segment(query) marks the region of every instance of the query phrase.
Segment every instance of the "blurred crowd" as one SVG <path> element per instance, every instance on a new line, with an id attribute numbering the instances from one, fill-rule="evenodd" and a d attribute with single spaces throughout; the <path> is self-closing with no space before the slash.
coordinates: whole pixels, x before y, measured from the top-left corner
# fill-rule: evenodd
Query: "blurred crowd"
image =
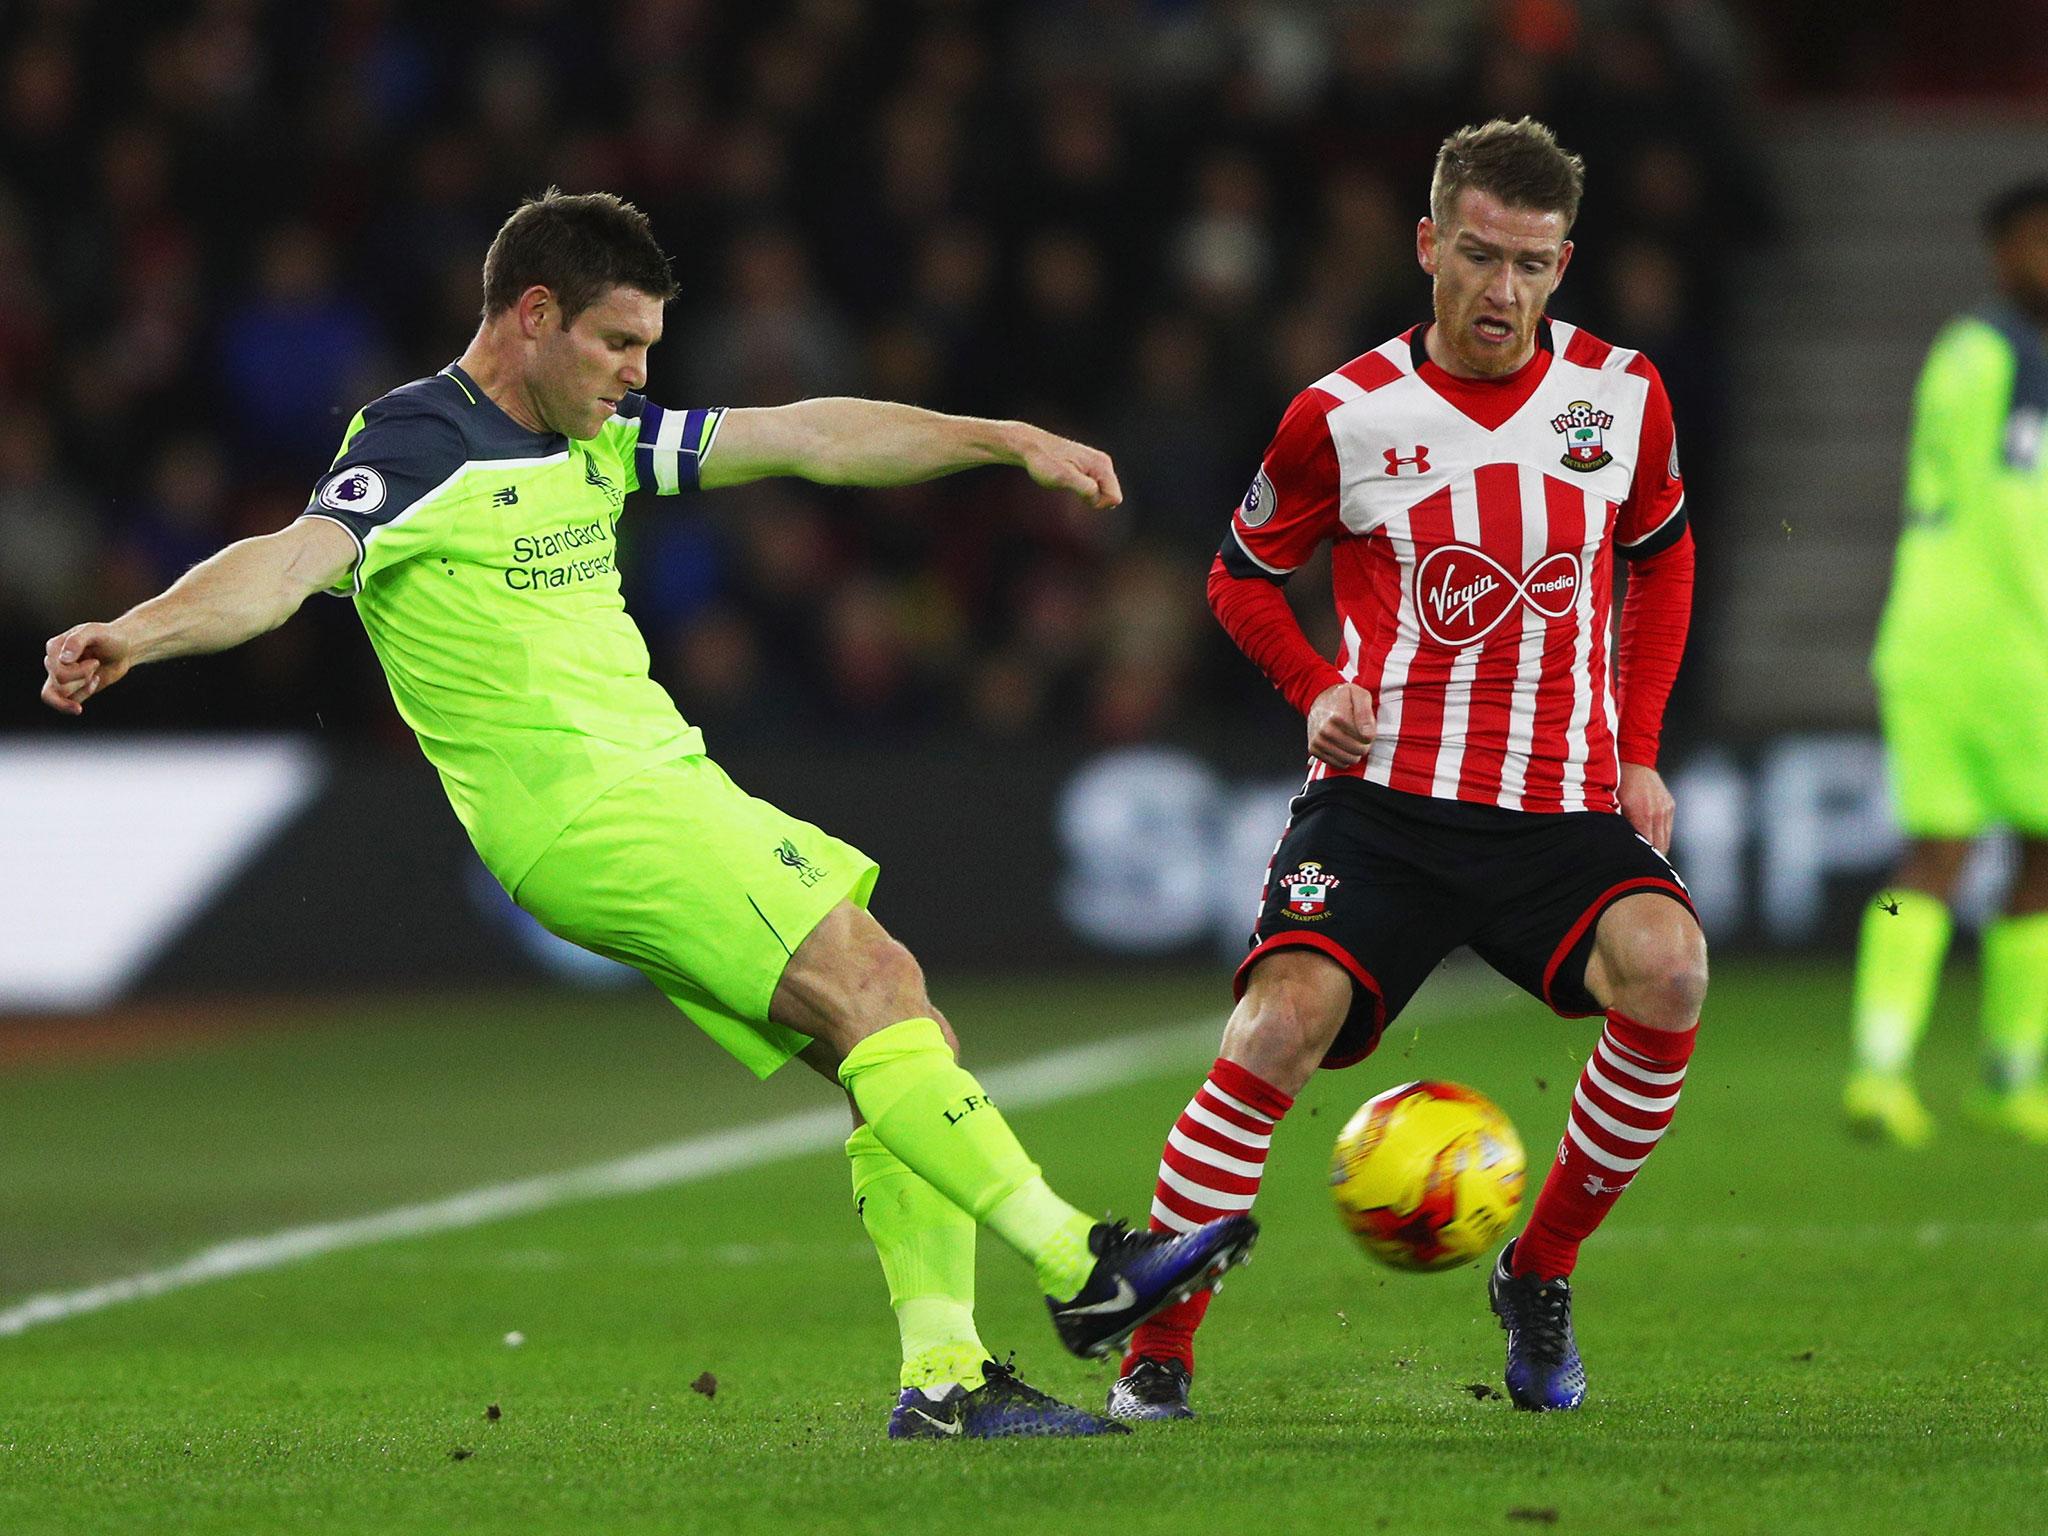
<path id="1" fill-rule="evenodd" d="M 1104 744 L 1235 730 L 1278 704 L 1205 613 L 1208 560 L 1284 406 L 1301 386 L 1429 313 L 1412 246 L 1437 142 L 1464 122 L 1535 113 L 1590 165 L 1576 260 L 1553 311 L 1654 357 L 1671 388 L 1708 561 L 1723 412 L 1731 254 L 1766 235 L 1771 215 L 1744 120 L 1750 98 L 1740 32 L 1713 0 L 1218 0 L 895 0 L 621 0 L 598 11 L 556 0 L 133 3 L 25 0 L 0 54 L 0 727 L 32 723 L 43 639 L 75 621 L 114 616 L 229 540 L 290 522 L 360 404 L 456 356 L 476 326 L 483 249 L 517 199 L 547 186 L 617 190 L 649 212 L 681 280 L 648 394 L 672 404 L 763 404 L 842 392 L 1035 421 L 1111 450 L 1130 499 L 1116 515 L 1096 516 L 991 470 L 885 494 L 775 483 L 678 504 L 641 497 L 623 525 L 628 594 L 662 680 L 719 746 L 818 732 L 902 740 L 935 730 Z M 317 601 L 294 623 L 230 658 L 168 666 L 100 703 L 108 726 L 323 728 L 358 738 L 403 739 L 367 645 L 343 602 Z M 1313 573 L 1293 585 L 1313 634 L 1329 608 Z"/>

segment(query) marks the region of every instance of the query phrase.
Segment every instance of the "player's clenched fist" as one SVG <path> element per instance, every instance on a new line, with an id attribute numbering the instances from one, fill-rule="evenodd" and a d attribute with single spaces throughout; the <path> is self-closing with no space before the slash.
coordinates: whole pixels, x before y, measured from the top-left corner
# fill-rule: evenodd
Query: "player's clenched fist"
<path id="1" fill-rule="evenodd" d="M 1020 463 L 1040 487 L 1074 492 L 1094 508 L 1105 509 L 1119 505 L 1124 498 L 1110 457 L 1102 451 L 1028 425 L 1022 427 L 1017 447 Z"/>
<path id="2" fill-rule="evenodd" d="M 42 701 L 63 713 L 81 715 L 84 701 L 120 680 L 131 667 L 131 646 L 108 624 L 87 622 L 47 641 L 45 656 L 46 681 L 41 690 Z"/>
<path id="3" fill-rule="evenodd" d="M 1352 683 L 1339 683 L 1325 690 L 1314 700 L 1308 715 L 1308 742 L 1311 755 L 1332 767 L 1346 769 L 1356 765 L 1369 749 L 1375 734 L 1375 707 L 1369 690 Z"/>

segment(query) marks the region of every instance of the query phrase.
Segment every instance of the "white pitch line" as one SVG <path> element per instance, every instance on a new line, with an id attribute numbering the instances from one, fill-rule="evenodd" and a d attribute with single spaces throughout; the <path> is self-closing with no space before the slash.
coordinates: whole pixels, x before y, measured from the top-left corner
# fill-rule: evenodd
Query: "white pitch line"
<path id="1" fill-rule="evenodd" d="M 839 1147 L 846 1137 L 846 1110 L 837 1106 L 704 1134 L 603 1163 L 496 1185 L 356 1218 L 305 1226 L 217 1244 L 177 1264 L 74 1290 L 36 1295 L 0 1312 L 0 1337 L 213 1281 L 271 1269 L 340 1250 L 476 1226 L 561 1205 L 679 1185 Z M 1210 1017 L 1049 1053 L 979 1074 L 991 1097 L 1006 1108 L 1021 1109 L 1107 1091 L 1178 1067 L 1192 1074 L 1205 1067 L 1222 1028 L 1223 1009 Z M 1476 968 L 1439 979 L 1403 1016 L 1403 1029 L 1441 1022 L 1483 1001 Z"/>
<path id="2" fill-rule="evenodd" d="M 221 1243 L 174 1264 L 76 1290 L 38 1294 L 0 1313 L 0 1337 L 213 1281 L 270 1269 L 345 1249 L 475 1226 L 576 1201 L 636 1193 L 687 1183 L 839 1147 L 848 1133 L 847 1110 L 837 1106 L 704 1134 L 595 1165 L 490 1186 L 357 1218 L 316 1224 Z M 1075 1047 L 989 1070 L 980 1078 L 993 1099 L 1008 1109 L 1022 1109 L 1109 1090 L 1179 1066 L 1193 1077 L 1205 1064 L 1221 1028 L 1221 1010 L 1216 1017 Z"/>

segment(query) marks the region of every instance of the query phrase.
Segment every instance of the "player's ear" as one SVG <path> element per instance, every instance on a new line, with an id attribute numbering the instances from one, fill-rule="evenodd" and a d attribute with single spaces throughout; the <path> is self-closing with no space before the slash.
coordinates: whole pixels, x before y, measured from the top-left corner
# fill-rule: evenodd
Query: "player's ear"
<path id="1" fill-rule="evenodd" d="M 1550 291 L 1554 293 L 1562 281 L 1566 270 L 1569 266 L 1574 249 L 1573 242 L 1568 239 L 1562 242 L 1558 262 Z"/>
<path id="2" fill-rule="evenodd" d="M 523 291 L 515 303 L 513 311 L 523 337 L 529 340 L 536 339 L 550 318 L 559 326 L 559 315 L 557 302 L 551 290 L 544 285 L 536 284 Z"/>
<path id="3" fill-rule="evenodd" d="M 1432 218 L 1426 214 L 1418 222 L 1416 238 L 1416 251 L 1418 263 L 1423 270 L 1433 277 L 1437 270 L 1437 229 Z"/>

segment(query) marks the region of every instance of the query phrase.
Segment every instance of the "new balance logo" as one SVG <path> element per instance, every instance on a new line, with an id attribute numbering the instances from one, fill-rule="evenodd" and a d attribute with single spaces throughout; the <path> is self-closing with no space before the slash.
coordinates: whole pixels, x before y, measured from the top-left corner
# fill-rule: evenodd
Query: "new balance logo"
<path id="1" fill-rule="evenodd" d="M 519 494 L 516 486 L 506 486 L 494 492 L 492 498 L 492 505 L 499 507 L 509 507 L 517 504 L 519 500 Z"/>
<path id="2" fill-rule="evenodd" d="M 1401 456 L 1391 447 L 1382 451 L 1387 464 L 1385 473 L 1389 476 L 1398 476 L 1403 466 L 1413 466 L 1417 474 L 1427 474 L 1430 469 L 1427 445 L 1416 445 L 1412 456 Z"/>
<path id="3" fill-rule="evenodd" d="M 1584 1182 L 1583 1187 L 1588 1195 L 1597 1197 L 1606 1194 L 1618 1194 L 1624 1190 L 1629 1182 L 1625 1180 L 1618 1184 L 1605 1181 L 1598 1173 L 1590 1175 Z"/>

